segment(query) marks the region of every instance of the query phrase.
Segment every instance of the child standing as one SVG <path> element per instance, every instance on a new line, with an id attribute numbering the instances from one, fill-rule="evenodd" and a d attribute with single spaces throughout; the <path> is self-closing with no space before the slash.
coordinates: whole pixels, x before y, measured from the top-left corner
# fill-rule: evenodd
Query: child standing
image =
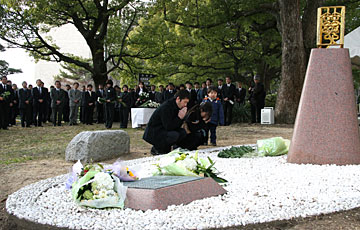
<path id="1" fill-rule="evenodd" d="M 210 139 L 211 145 L 216 146 L 216 127 L 219 125 L 217 124 L 224 125 L 224 114 L 223 107 L 221 101 L 217 96 L 218 95 L 217 88 L 213 86 L 210 86 L 208 90 L 208 97 L 204 98 L 203 102 L 211 102 L 213 109 L 212 115 L 210 120 L 211 121 L 207 123 L 207 137 L 210 130 Z"/>

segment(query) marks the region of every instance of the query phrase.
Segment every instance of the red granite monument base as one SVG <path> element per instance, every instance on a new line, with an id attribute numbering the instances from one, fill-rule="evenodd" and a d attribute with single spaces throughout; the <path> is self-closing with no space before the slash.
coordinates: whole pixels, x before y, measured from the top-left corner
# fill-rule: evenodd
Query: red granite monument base
<path id="1" fill-rule="evenodd" d="M 221 186 L 211 178 L 201 178 L 201 179 L 156 189 L 133 188 L 129 187 L 128 189 L 125 203 L 125 207 L 143 211 L 156 209 L 163 210 L 167 209 L 168 206 L 173 205 L 187 204 L 195 200 L 203 199 L 203 198 L 225 194 L 227 191 Z"/>
<path id="2" fill-rule="evenodd" d="M 330 164 L 342 165 L 353 164 L 360 164 L 360 140 L 355 99 L 351 64 L 348 49 L 342 49 L 313 49 L 310 58 L 297 115 L 287 161 L 291 163 Z"/>

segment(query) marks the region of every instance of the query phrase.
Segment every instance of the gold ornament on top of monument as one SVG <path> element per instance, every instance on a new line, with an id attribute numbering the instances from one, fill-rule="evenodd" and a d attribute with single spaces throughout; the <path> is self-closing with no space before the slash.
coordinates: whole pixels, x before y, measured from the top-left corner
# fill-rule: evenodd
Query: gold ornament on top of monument
<path id="1" fill-rule="evenodd" d="M 331 46 L 340 46 L 340 48 L 343 48 L 344 42 L 345 18 L 345 6 L 333 6 L 329 7 L 322 7 L 318 8 L 317 29 L 317 44 L 318 48 L 327 48 Z"/>

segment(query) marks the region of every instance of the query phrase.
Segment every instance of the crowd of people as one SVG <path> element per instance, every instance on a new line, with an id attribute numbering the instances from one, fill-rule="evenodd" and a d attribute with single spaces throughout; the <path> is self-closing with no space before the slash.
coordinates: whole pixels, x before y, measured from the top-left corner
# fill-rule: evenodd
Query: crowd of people
<path id="1" fill-rule="evenodd" d="M 92 125 L 94 120 L 98 123 L 104 123 L 106 128 L 111 128 L 114 121 L 120 121 L 120 128 L 127 128 L 131 108 L 136 107 L 141 93 L 148 92 L 150 100 L 161 104 L 174 98 L 176 93 L 183 90 L 189 93 L 189 100 L 186 106 L 189 110 L 196 105 L 200 105 L 201 102 L 208 102 L 213 103 L 212 118 L 208 125 L 211 135 L 211 144 L 216 144 L 215 131 L 214 127 L 218 124 L 227 126 L 231 124 L 232 120 L 232 110 L 235 103 L 244 104 L 247 98 L 251 103 L 252 122 L 260 122 L 260 112 L 264 105 L 265 94 L 264 87 L 257 75 L 254 79 L 255 85 L 247 90 L 242 87 L 242 83 L 238 82 L 235 87 L 230 77 L 224 79 L 218 79 L 215 85 L 210 78 L 201 83 L 197 82 L 193 83 L 189 82 L 175 86 L 172 82 L 165 86 L 161 85 L 157 87 L 154 85 L 147 87 L 141 82 L 134 88 L 130 88 L 126 85 L 121 86 L 115 85 L 114 87 L 112 80 L 108 80 L 105 85 L 100 84 L 95 92 L 94 86 L 90 84 L 82 86 L 81 90 L 79 89 L 80 85 L 76 82 L 71 85 L 67 84 L 63 88 L 60 81 L 55 81 L 55 86 L 51 86 L 50 89 L 44 87 L 44 83 L 38 78 L 35 86 L 29 85 L 25 82 L 21 83 L 23 87 L 19 88 L 4 76 L 1 78 L 0 91 L 0 120 L 2 129 L 6 129 L 16 124 L 16 117 L 20 115 L 22 127 L 43 126 L 43 123 L 50 122 L 55 126 L 60 126 L 65 123 L 71 126 L 78 124 L 78 119 L 82 124 Z M 94 119 L 94 114 L 96 114 L 96 119 Z M 207 107 L 201 107 L 202 110 Z M 248 93 L 249 97 L 245 98 Z"/>

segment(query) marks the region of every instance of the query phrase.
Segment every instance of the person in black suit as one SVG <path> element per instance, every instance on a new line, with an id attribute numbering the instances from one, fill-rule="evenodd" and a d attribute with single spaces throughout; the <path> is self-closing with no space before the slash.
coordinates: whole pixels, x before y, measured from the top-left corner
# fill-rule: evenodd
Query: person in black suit
<path id="1" fill-rule="evenodd" d="M 84 94 L 84 98 L 83 105 L 85 113 L 85 124 L 89 125 L 93 125 L 93 116 L 95 105 L 96 99 L 97 101 L 97 96 L 95 92 L 92 91 L 93 86 L 90 84 L 87 85 L 87 90 Z"/>
<path id="2" fill-rule="evenodd" d="M 144 101 L 140 101 L 140 94 L 143 93 L 147 93 L 148 91 L 145 86 L 143 82 L 140 81 L 137 88 L 136 89 L 135 93 L 136 101 L 136 105 L 138 106 L 144 103 Z"/>
<path id="3" fill-rule="evenodd" d="M 176 92 L 175 87 L 173 83 L 169 83 L 168 85 L 169 89 L 164 92 L 164 96 L 163 101 L 165 102 L 167 100 L 174 98 L 174 96 Z"/>
<path id="4" fill-rule="evenodd" d="M 31 90 L 27 88 L 27 83 L 25 80 L 22 84 L 23 89 L 19 89 L 18 94 L 19 102 L 19 106 L 21 121 L 21 126 L 24 127 L 30 127 L 31 121 L 31 116 L 32 116 L 31 112 L 32 102 L 33 98 L 32 97 Z"/>
<path id="5" fill-rule="evenodd" d="M 70 112 L 70 107 L 69 100 L 70 102 L 69 93 L 70 89 L 71 91 L 71 86 L 68 84 L 66 84 L 66 91 L 65 91 L 66 93 L 64 105 L 63 110 L 63 121 L 65 122 L 69 122 Z"/>
<path id="6" fill-rule="evenodd" d="M 19 103 L 18 92 L 18 88 L 16 84 L 9 84 L 7 85 L 11 85 L 13 92 L 13 106 L 11 108 L 11 114 L 10 121 L 10 125 L 16 125 L 16 118 L 19 114 L 19 106 L 18 101 Z"/>
<path id="7" fill-rule="evenodd" d="M 149 95 L 149 100 L 153 101 L 154 103 L 156 100 L 156 96 L 157 92 L 156 91 L 156 87 L 155 85 L 151 85 Z"/>
<path id="8" fill-rule="evenodd" d="M 241 105 L 243 105 L 245 102 L 246 93 L 246 89 L 242 87 L 242 83 L 240 82 L 238 82 L 238 86 L 236 96 L 236 101 Z"/>
<path id="9" fill-rule="evenodd" d="M 223 104 L 223 100 L 224 98 L 223 99 L 224 92 L 224 88 L 225 90 L 223 83 L 223 79 L 218 79 L 218 88 L 217 86 L 218 90 L 218 97 L 221 101 Z"/>
<path id="10" fill-rule="evenodd" d="M 42 122 L 45 123 L 48 121 L 50 122 L 51 120 L 51 115 L 52 111 L 51 106 L 51 101 L 50 92 L 53 87 L 54 89 L 54 86 L 50 87 L 50 90 L 47 89 L 49 88 L 44 87 L 44 82 L 41 81 L 41 87 L 46 91 L 47 97 L 46 95 L 46 100 L 47 108 L 45 109 L 45 113 L 44 113 L 42 118 Z"/>
<path id="11" fill-rule="evenodd" d="M 180 90 L 182 91 L 177 92 L 174 98 L 168 100 L 155 110 L 150 119 L 143 136 L 143 139 L 147 142 L 153 145 L 151 150 L 151 154 L 155 155 L 168 153 L 171 149 L 171 146 L 175 145 L 181 142 L 187 135 L 185 129 L 182 128 L 187 110 L 187 105 L 190 96 L 189 92 L 185 90 Z"/>
<path id="12" fill-rule="evenodd" d="M 105 93 L 104 88 L 102 84 L 99 84 L 98 89 L 96 92 L 97 98 L 96 104 L 97 118 L 97 124 L 104 123 L 104 104 L 98 101 L 99 98 L 105 98 Z"/>
<path id="13" fill-rule="evenodd" d="M 47 88 L 42 87 L 42 82 L 39 78 L 36 82 L 37 86 L 33 88 L 32 92 L 33 96 L 33 121 L 35 126 L 42 126 L 42 124 L 43 118 L 46 112 L 47 106 L 47 97 L 48 93 L 46 89 Z"/>
<path id="14" fill-rule="evenodd" d="M 11 86 L 7 85 L 7 78 L 6 76 L 2 76 L 1 78 L 0 91 L 0 124 L 2 129 L 7 130 L 9 125 L 10 117 L 10 107 L 13 106 L 13 92 Z M 5 95 L 6 91 L 8 95 L 6 97 Z"/>
<path id="15" fill-rule="evenodd" d="M 80 122 L 83 124 L 85 124 L 85 109 L 82 102 L 85 100 L 86 87 L 84 84 L 82 87 L 81 96 L 80 111 Z"/>
<path id="16" fill-rule="evenodd" d="M 232 120 L 232 111 L 234 103 L 234 101 L 236 93 L 236 89 L 235 85 L 231 83 L 231 79 L 230 77 L 226 77 L 226 85 L 224 85 L 223 97 L 224 105 L 224 111 L 225 125 L 230 125 Z"/>
<path id="17" fill-rule="evenodd" d="M 51 98 L 52 116 L 53 122 L 53 126 L 57 126 L 55 125 L 61 126 L 62 116 L 62 114 L 64 106 L 66 95 L 67 97 L 65 90 L 61 89 L 61 85 L 60 81 L 56 81 L 55 84 L 55 88 L 51 90 L 50 94 Z"/>
<path id="18" fill-rule="evenodd" d="M 131 95 L 128 91 L 128 87 L 127 85 L 123 85 L 123 92 L 121 93 L 119 101 L 123 103 L 120 104 L 120 128 L 127 128 L 129 117 L 130 110 L 132 101 Z"/>
<path id="19" fill-rule="evenodd" d="M 266 94 L 264 86 L 260 81 L 260 76 L 255 74 L 254 78 L 255 86 L 249 88 L 249 95 L 250 93 L 249 99 L 251 106 L 251 111 L 252 123 L 261 123 L 261 109 L 263 109 L 265 105 L 265 100 Z"/>
<path id="20" fill-rule="evenodd" d="M 114 117 L 115 106 L 116 94 L 115 90 L 113 87 L 113 81 L 109 79 L 106 83 L 105 100 L 106 100 L 105 107 L 105 119 L 106 119 L 105 123 L 105 127 L 109 130 L 112 126 L 113 121 Z"/>
<path id="21" fill-rule="evenodd" d="M 164 92 L 165 92 L 164 87 L 165 86 L 161 85 L 159 86 L 159 90 L 160 91 L 156 92 L 155 99 L 156 102 L 161 104 L 162 102 L 163 104 Z"/>
<path id="22" fill-rule="evenodd" d="M 192 83 L 188 81 L 187 81 L 185 85 L 186 85 L 186 90 L 189 92 L 190 96 L 189 101 L 187 105 L 187 108 L 190 109 L 196 104 L 197 104 L 197 96 L 196 92 L 192 89 Z"/>

